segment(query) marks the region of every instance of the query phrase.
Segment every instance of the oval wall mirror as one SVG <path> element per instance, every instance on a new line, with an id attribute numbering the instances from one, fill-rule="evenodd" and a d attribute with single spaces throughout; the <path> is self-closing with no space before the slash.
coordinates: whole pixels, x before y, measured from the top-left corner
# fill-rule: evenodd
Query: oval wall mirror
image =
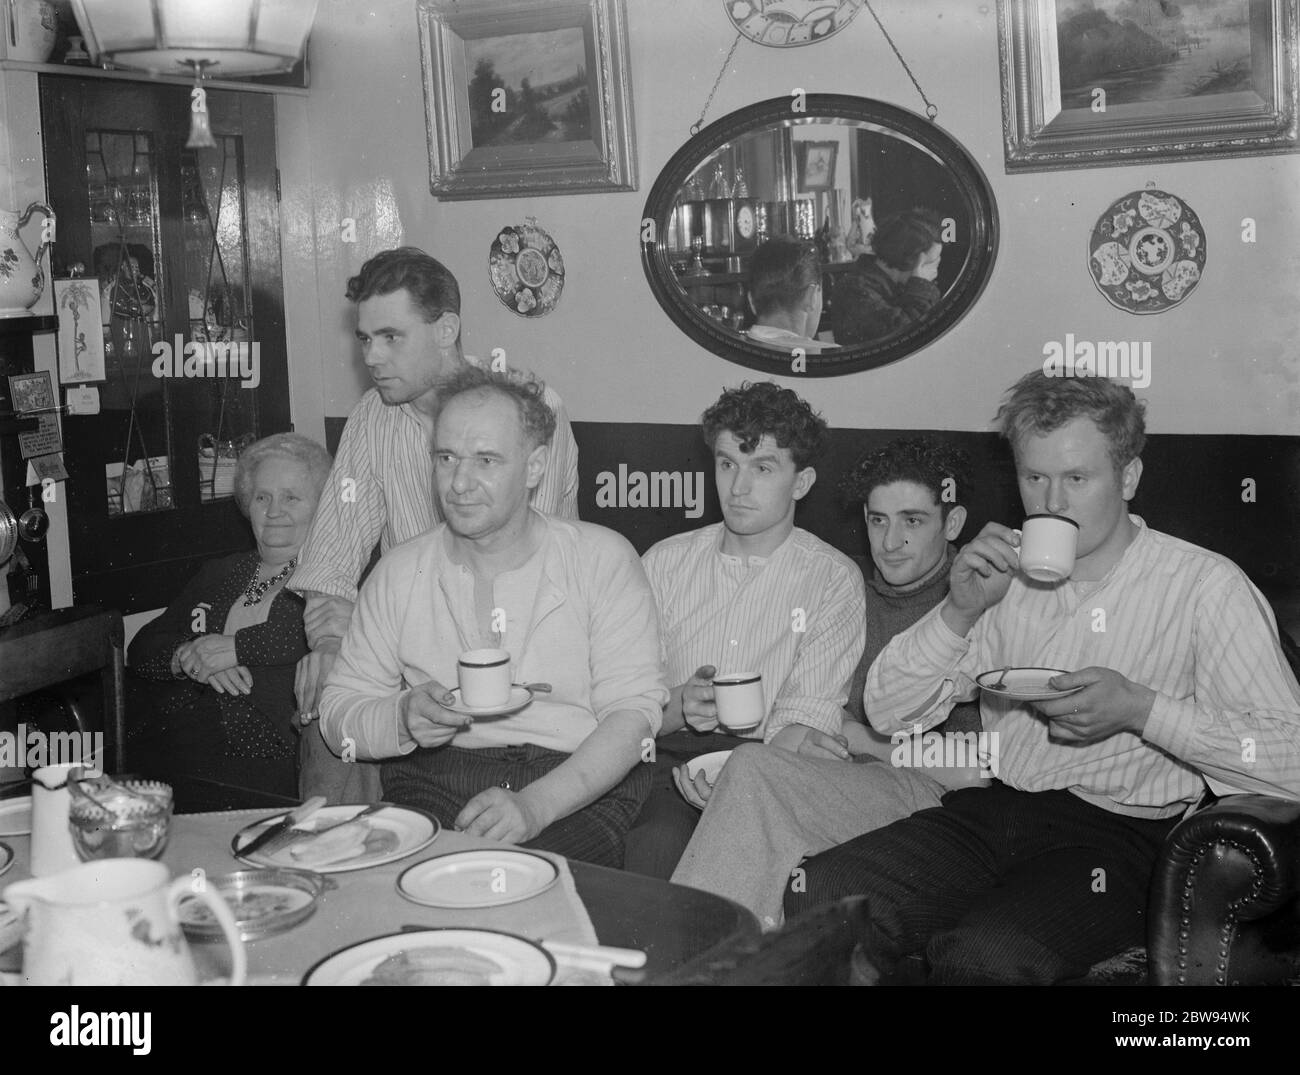
<path id="1" fill-rule="evenodd" d="M 960 144 L 924 117 L 881 102 L 843 95 L 807 94 L 805 111 L 794 112 L 790 96 L 750 105 L 715 122 L 687 142 L 667 163 L 648 196 L 642 235 L 642 263 L 654 295 L 675 323 L 698 344 L 727 359 L 770 374 L 831 376 L 875 368 L 902 359 L 934 341 L 967 313 L 991 277 L 999 228 L 992 190 L 978 165 Z"/>

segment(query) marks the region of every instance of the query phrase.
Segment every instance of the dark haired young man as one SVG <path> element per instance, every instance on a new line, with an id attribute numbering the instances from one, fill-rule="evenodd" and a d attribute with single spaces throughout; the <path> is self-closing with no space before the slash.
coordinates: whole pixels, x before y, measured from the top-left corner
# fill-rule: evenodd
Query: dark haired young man
<path id="1" fill-rule="evenodd" d="M 967 510 L 957 502 L 968 495 L 964 455 L 933 440 L 907 437 L 864 455 L 841 483 L 847 498 L 862 502 L 874 571 L 866 587 L 866 645 L 850 691 L 837 760 L 740 747 L 725 765 L 698 826 L 671 880 L 722 895 L 750 908 L 767 927 L 781 924 L 783 893 L 800 859 L 939 803 L 947 789 L 979 781 L 978 766 L 928 769 L 890 765 L 894 751 L 889 740 L 872 733 L 864 724 L 862 694 L 869 665 L 894 635 L 910 626 L 945 597 L 954 550 L 950 544 L 963 529 Z M 979 731 L 979 711 L 973 707 L 947 724 L 948 731 Z"/>
<path id="2" fill-rule="evenodd" d="M 945 795 L 942 809 L 927 809 L 806 861 L 806 888 L 785 895 L 786 914 L 849 894 L 866 894 L 874 922 L 876 955 L 885 971 L 901 957 L 924 954 L 933 983 L 1047 984 L 1081 976 L 1097 961 L 1145 942 L 1145 913 L 1152 866 L 1170 828 L 1211 789 L 1300 797 L 1300 690 L 1283 656 L 1269 606 L 1239 568 L 1217 554 L 1152 530 L 1126 510 L 1143 473 L 1144 411 L 1129 388 L 1099 377 L 1060 378 L 1036 371 L 1018 381 L 997 417 L 1013 451 L 1025 512 L 1062 515 L 1079 526 L 1077 557 L 1071 578 L 1055 584 L 1032 581 L 1017 571 L 1017 533 L 992 521 L 954 559 L 946 601 L 886 646 L 869 671 L 865 695 L 866 714 L 880 733 L 941 724 L 956 701 L 976 697 L 978 673 L 1007 666 L 1065 669 L 1049 685 L 1067 695 L 1030 701 L 983 695 L 983 723 L 999 740 L 999 781 L 987 790 L 960 789 Z"/>
<path id="3" fill-rule="evenodd" d="M 374 387 L 365 393 L 348 417 L 331 472 L 290 586 L 306 598 L 305 625 L 311 652 L 299 665 L 294 689 L 303 719 L 315 717 L 320 691 L 334 662 L 356 600 L 358 583 L 377 542 L 382 553 L 443 521 L 434 493 L 429 448 L 440 382 L 479 360 L 464 355 L 461 345 L 460 292 L 455 276 L 435 259 L 415 247 L 404 247 L 376 253 L 347 284 L 347 298 L 358 305 L 356 336 Z M 533 506 L 542 512 L 577 518 L 577 448 L 561 398 L 548 388 L 544 399 L 556 415 L 558 425 L 546 470 L 533 495 Z M 372 766 L 341 768 L 319 746 L 319 736 L 305 728 L 300 791 L 305 795 L 320 793 L 342 802 L 378 798 L 378 781 Z"/>
<path id="4" fill-rule="evenodd" d="M 754 254 L 749 273 L 749 302 L 757 321 L 745 332 L 749 338 L 763 345 L 789 351 L 799 348 L 809 355 L 835 346 L 815 338 L 822 314 L 822 287 L 820 263 L 815 247 L 786 237 L 778 237 L 765 242 Z"/>
<path id="5" fill-rule="evenodd" d="M 938 215 L 923 209 L 912 209 L 883 218 L 872 238 L 874 253 L 860 255 L 852 271 L 840 275 L 834 292 L 832 308 L 833 337 L 839 346 L 851 346 L 883 339 L 922 319 L 941 297 L 936 283 L 942 252 L 942 226 Z"/>
<path id="6" fill-rule="evenodd" d="M 684 763 L 702 754 L 752 741 L 827 756 L 838 747 L 841 711 L 863 640 L 863 585 L 860 571 L 847 556 L 794 524 L 795 507 L 817 480 L 814 464 L 827 442 L 827 424 L 794 392 L 767 381 L 728 390 L 703 414 L 703 433 L 714 455 L 716 484 L 725 521 L 658 542 L 643 557 L 659 611 L 666 672 L 672 688 L 656 750 L 654 789 L 627 841 L 627 869 L 667 879 L 689 840 L 709 788 L 684 779 Z M 761 672 L 767 712 L 758 728 L 739 737 L 719 731 L 712 676 L 745 671 Z"/>

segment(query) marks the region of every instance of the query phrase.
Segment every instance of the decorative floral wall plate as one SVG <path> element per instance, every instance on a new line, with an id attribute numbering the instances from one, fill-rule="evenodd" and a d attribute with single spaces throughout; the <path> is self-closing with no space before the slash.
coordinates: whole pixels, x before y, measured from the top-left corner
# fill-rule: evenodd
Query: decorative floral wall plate
<path id="1" fill-rule="evenodd" d="M 492 284 L 502 303 L 521 316 L 536 317 L 543 316 L 555 308 L 563 288 L 565 271 L 562 257 L 553 238 L 529 216 L 523 226 L 506 226 L 496 237 L 490 250 L 489 267 Z"/>
<path id="2" fill-rule="evenodd" d="M 774 47 L 791 47 L 813 43 L 831 36 L 849 24 L 860 11 L 866 0 L 722 0 L 729 19 L 739 32 L 757 44 Z"/>
<path id="3" fill-rule="evenodd" d="M 1160 313 L 1181 303 L 1197 286 L 1206 262 L 1206 238 L 1198 217 L 1179 197 L 1159 190 L 1149 189 L 1126 195 L 1113 203 L 1100 217 L 1089 238 L 1089 268 L 1097 288 L 1115 307 L 1137 314 Z"/>

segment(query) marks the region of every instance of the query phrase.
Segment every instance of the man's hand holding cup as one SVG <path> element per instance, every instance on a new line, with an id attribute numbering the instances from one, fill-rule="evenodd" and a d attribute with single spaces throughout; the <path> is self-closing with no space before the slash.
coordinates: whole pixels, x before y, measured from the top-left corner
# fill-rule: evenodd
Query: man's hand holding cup
<path id="1" fill-rule="evenodd" d="M 1018 567 L 1019 534 L 1014 530 L 997 522 L 988 522 L 975 539 L 961 549 L 955 558 L 949 575 L 949 593 L 941 612 L 944 622 L 956 633 L 964 637 L 983 613 L 1003 598 Z"/>
<path id="2" fill-rule="evenodd" d="M 422 748 L 438 747 L 448 742 L 461 730 L 472 725 L 472 717 L 447 709 L 455 701 L 452 693 L 438 682 L 432 681 L 411 688 L 401 700 L 400 718 L 407 736 Z"/>
<path id="3" fill-rule="evenodd" d="M 716 666 L 707 665 L 700 667 L 692 677 L 683 685 L 681 698 L 683 718 L 689 727 L 698 732 L 709 732 L 718 727 L 719 721 L 712 680 L 716 674 Z"/>

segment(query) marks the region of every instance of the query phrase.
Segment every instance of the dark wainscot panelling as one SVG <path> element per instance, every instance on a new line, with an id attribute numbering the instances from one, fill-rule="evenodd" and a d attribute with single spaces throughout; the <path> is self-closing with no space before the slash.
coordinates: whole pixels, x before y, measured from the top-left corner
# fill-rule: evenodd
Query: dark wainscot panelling
<path id="1" fill-rule="evenodd" d="M 1274 604 L 1294 635 L 1300 630 L 1300 437 L 1233 435 L 1152 434 L 1143 455 L 1144 475 L 1132 509 L 1153 527 L 1218 552 L 1239 564 Z M 712 465 L 697 425 L 573 422 L 580 453 L 580 517 L 619 530 L 641 553 L 664 537 L 720 520 Z M 970 516 L 961 540 L 969 540 L 991 518 L 1014 525 L 1023 516 L 1008 447 L 995 433 L 973 432 L 832 429 L 832 450 L 818 470 L 818 482 L 798 510 L 797 523 L 855 557 L 868 551 L 860 508 L 842 503 L 837 488 L 842 475 L 862 453 L 900 436 L 935 435 L 967 450 L 973 461 L 972 487 L 963 496 Z M 344 418 L 326 418 L 327 444 L 336 449 Z M 1254 502 L 1243 499 L 1247 478 L 1254 481 Z"/>

